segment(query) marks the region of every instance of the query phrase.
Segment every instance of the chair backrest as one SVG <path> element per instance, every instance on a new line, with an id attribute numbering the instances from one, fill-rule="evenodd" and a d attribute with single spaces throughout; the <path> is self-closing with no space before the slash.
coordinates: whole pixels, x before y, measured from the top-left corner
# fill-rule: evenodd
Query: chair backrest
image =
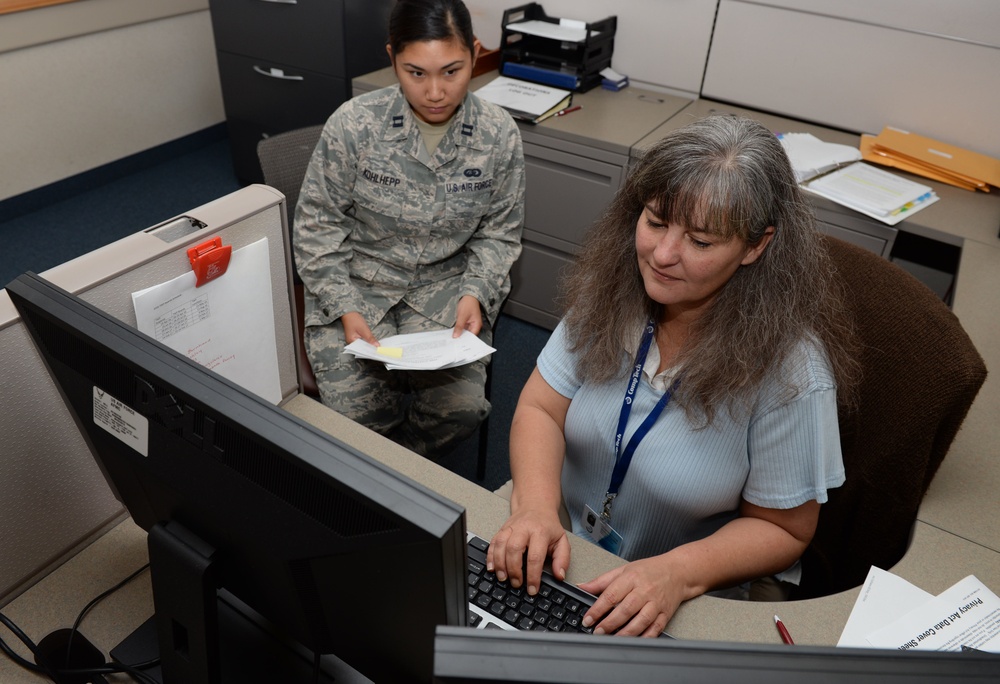
<path id="1" fill-rule="evenodd" d="M 293 225 L 295 211 L 302 183 L 310 160 L 323 129 L 322 124 L 276 134 L 258 142 L 257 151 L 265 183 L 285 194 L 289 230 Z M 293 274 L 293 288 L 296 310 L 298 365 L 300 383 L 305 394 L 319 398 L 319 393 L 315 378 L 308 361 L 303 341 L 304 319 L 304 301 L 303 286 L 296 270 Z"/>
<path id="2" fill-rule="evenodd" d="M 830 491 L 830 499 L 821 509 L 817 533 L 803 557 L 803 583 L 795 597 L 806 598 L 841 591 L 862 584 L 872 564 L 887 570 L 900 560 L 907 548 L 920 503 L 987 375 L 984 362 L 956 317 L 932 291 L 898 266 L 868 251 L 834 238 L 824 238 L 846 291 L 847 303 L 854 317 L 862 348 L 859 359 L 863 373 L 855 412 L 840 411 L 840 429 L 846 473 L 846 485 Z"/>
<path id="3" fill-rule="evenodd" d="M 263 139 L 257 145 L 258 157 L 266 184 L 282 192 L 287 198 L 288 223 L 291 228 L 301 185 L 311 157 L 323 129 L 323 125 L 316 125 L 280 133 Z"/>

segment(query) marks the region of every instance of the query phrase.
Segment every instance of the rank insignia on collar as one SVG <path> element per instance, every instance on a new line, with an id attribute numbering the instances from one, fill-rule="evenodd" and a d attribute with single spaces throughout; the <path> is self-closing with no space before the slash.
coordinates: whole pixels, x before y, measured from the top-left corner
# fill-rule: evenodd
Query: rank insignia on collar
<path id="1" fill-rule="evenodd" d="M 392 128 L 400 128 L 403 126 L 404 118 L 402 115 L 395 115 L 392 119 Z"/>
<path id="2" fill-rule="evenodd" d="M 470 124 L 463 123 L 461 130 L 462 135 L 469 136 L 473 135 L 474 126 Z"/>

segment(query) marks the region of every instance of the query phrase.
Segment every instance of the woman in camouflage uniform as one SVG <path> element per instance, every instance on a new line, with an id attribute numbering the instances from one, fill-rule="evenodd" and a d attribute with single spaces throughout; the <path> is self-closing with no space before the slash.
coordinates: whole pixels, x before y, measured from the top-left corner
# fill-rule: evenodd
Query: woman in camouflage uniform
<path id="1" fill-rule="evenodd" d="M 523 218 L 524 166 L 519 130 L 507 112 L 467 91 L 480 45 L 473 35 L 470 15 L 461 0 L 400 0 L 392 11 L 387 49 L 400 84 L 354 98 L 340 107 L 327 122 L 304 180 L 294 223 L 294 246 L 298 270 L 305 287 L 306 347 L 324 404 L 423 455 L 437 456 L 473 433 L 491 409 L 484 395 L 486 360 L 439 371 L 387 371 L 382 364 L 342 353 L 345 345 L 360 338 L 373 344 L 390 335 L 452 328 L 456 336 L 466 329 L 491 343 L 493 323 L 510 288 L 509 270 L 519 255 Z"/>

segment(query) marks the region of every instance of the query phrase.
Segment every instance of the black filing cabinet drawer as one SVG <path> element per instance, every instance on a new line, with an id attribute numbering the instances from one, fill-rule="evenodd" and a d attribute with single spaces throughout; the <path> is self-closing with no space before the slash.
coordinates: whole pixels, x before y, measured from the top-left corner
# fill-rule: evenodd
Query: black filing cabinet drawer
<path id="1" fill-rule="evenodd" d="M 325 121 L 346 98 L 347 83 L 345 79 L 285 65 L 227 53 L 218 53 L 221 80 L 227 84 L 223 94 L 227 117 L 255 121 L 266 125 L 270 134 Z"/>
<path id="2" fill-rule="evenodd" d="M 294 65 L 298 68 L 335 75 L 344 75 L 346 71 L 344 47 L 340 37 L 344 35 L 344 16 L 342 0 L 298 0 L 293 3 L 270 0 L 210 0 L 214 36 L 217 51 L 260 57 L 278 63 Z"/>
<path id="3" fill-rule="evenodd" d="M 242 183 L 262 182 L 262 174 L 256 155 L 256 145 L 262 137 L 301 127 L 324 123 L 337 107 L 350 97 L 351 77 L 388 66 L 388 57 L 385 50 L 388 17 L 394 0 L 209 0 L 224 103 L 236 174 Z"/>
<path id="4" fill-rule="evenodd" d="M 264 182 L 257 158 L 256 146 L 261 139 L 274 134 L 324 122 L 346 98 L 347 83 L 344 79 L 267 62 L 261 60 L 220 52 L 218 58 L 221 79 L 226 85 L 223 91 L 232 156 L 238 178 L 245 183 Z"/>

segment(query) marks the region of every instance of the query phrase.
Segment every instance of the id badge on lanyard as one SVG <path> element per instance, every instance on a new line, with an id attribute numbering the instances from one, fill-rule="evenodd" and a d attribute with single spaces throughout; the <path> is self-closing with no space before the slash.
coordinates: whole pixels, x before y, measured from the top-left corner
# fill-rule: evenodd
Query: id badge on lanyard
<path id="1" fill-rule="evenodd" d="M 590 505 L 585 505 L 581 520 L 582 525 L 592 540 L 607 550 L 618 555 L 624 538 L 611 525 L 612 504 L 617 496 L 638 445 L 647 434 L 667 405 L 678 385 L 677 381 L 667 390 L 641 424 L 622 450 L 622 444 L 636 389 L 641 379 L 642 372 L 655 330 L 655 323 L 651 319 L 647 324 L 637 355 L 636 361 L 623 398 L 614 444 L 615 462 L 609 486 L 599 515 Z"/>

